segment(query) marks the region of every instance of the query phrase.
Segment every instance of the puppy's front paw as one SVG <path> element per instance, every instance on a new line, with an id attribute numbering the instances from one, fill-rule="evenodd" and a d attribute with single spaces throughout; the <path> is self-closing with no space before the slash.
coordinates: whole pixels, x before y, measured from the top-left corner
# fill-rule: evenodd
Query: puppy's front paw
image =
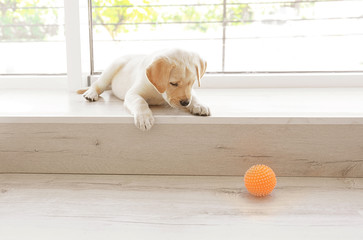
<path id="1" fill-rule="evenodd" d="M 134 120 L 136 127 L 143 131 L 145 131 L 150 130 L 154 123 L 154 118 L 151 112 L 150 113 L 146 113 L 136 114 L 135 113 Z"/>
<path id="2" fill-rule="evenodd" d="M 190 105 L 189 110 L 190 112 L 195 115 L 206 116 L 210 116 L 210 111 L 209 107 L 206 106 L 201 104 L 195 104 L 191 106 Z"/>
<path id="3" fill-rule="evenodd" d="M 97 91 L 92 88 L 89 88 L 83 95 L 83 97 L 89 101 L 94 102 L 92 101 L 97 101 L 99 96 L 98 95 Z"/>

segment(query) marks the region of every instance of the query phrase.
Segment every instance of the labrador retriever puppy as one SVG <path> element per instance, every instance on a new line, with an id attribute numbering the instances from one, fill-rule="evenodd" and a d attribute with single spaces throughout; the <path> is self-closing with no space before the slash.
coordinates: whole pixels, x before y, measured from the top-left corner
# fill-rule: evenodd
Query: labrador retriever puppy
<path id="1" fill-rule="evenodd" d="M 114 61 L 88 89 L 79 90 L 78 93 L 83 95 L 88 101 L 96 101 L 99 95 L 111 87 L 114 95 L 123 100 L 126 108 L 133 114 L 136 127 L 142 130 L 150 130 L 154 123 L 154 117 L 148 105 L 161 105 L 167 103 L 173 108 L 186 109 L 195 115 L 206 116 L 210 116 L 210 109 L 199 101 L 192 88 L 193 85 L 197 80 L 200 87 L 200 80 L 206 71 L 207 63 L 196 53 L 178 49 L 169 49 L 156 52 L 149 55 L 133 55 L 123 56 Z"/>

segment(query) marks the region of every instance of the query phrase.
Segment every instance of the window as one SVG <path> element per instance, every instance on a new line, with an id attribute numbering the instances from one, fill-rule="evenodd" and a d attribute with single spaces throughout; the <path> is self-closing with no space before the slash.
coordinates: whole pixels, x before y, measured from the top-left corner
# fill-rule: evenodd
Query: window
<path id="1" fill-rule="evenodd" d="M 26 82 L 33 86 L 54 86 L 59 83 L 73 90 L 86 85 L 87 76 L 98 75 L 115 58 L 124 54 L 150 53 L 158 49 L 170 47 L 179 47 L 199 52 L 208 62 L 207 76 L 208 80 L 202 87 L 229 87 L 254 86 L 258 87 L 305 86 L 363 86 L 363 25 L 363 0 L 183 0 L 19 0 L 0 0 L 0 87 L 17 86 L 18 79 L 23 87 Z"/>
<path id="2" fill-rule="evenodd" d="M 64 6 L 63 1 L 55 0 L 0 0 L 0 74 L 14 75 L 21 74 L 62 74 L 66 73 L 66 58 L 64 28 Z"/>
<path id="3" fill-rule="evenodd" d="M 351 0 L 342 1 L 332 0 L 264 0 L 253 1 L 235 0 L 158 0 L 152 1 L 112 0 L 92 0 L 93 46 L 94 53 L 93 60 L 95 72 L 100 72 L 113 59 L 121 54 L 136 53 L 147 53 L 162 48 L 175 46 L 198 51 L 208 60 L 208 71 L 225 73 L 232 72 L 238 73 L 263 72 L 332 72 L 363 71 L 363 17 L 362 13 L 363 1 Z"/>

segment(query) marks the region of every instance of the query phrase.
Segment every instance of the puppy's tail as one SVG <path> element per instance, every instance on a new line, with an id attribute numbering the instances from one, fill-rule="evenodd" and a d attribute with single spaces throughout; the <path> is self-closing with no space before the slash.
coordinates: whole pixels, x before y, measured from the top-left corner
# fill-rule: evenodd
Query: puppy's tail
<path id="1" fill-rule="evenodd" d="M 86 92 L 89 88 L 84 88 L 86 89 L 81 89 L 77 90 L 77 94 L 82 94 Z"/>

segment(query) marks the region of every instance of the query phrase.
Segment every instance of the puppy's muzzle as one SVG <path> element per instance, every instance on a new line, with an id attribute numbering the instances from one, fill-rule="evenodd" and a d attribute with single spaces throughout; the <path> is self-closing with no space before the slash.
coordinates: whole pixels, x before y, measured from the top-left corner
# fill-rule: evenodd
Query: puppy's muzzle
<path id="1" fill-rule="evenodd" d="M 180 104 L 185 107 L 189 105 L 190 103 L 190 101 L 188 100 L 182 100 L 181 99 Z"/>

